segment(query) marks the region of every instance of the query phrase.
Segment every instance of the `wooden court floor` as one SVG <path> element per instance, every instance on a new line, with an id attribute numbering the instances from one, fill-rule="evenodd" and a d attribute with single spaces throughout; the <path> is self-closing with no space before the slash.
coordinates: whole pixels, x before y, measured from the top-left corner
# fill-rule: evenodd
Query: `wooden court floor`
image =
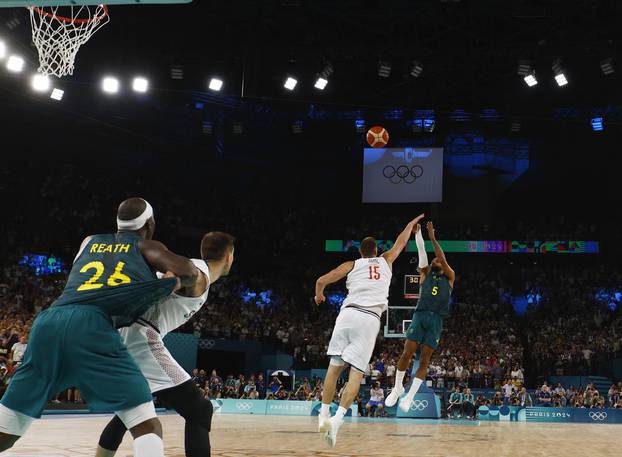
<path id="1" fill-rule="evenodd" d="M 367 420 L 347 423 L 341 428 L 337 447 L 329 448 L 316 431 L 316 418 L 304 417 L 220 415 L 215 417 L 212 435 L 212 455 L 225 457 L 310 456 L 318 457 L 327 456 L 385 457 L 402 456 L 425 457 L 481 457 L 485 456 L 538 457 L 592 457 L 621 456 L 622 425 L 506 423 L 463 423 L 399 420 Z M 108 421 L 108 417 L 74 416 L 49 418 L 35 422 L 29 432 L 17 445 L 1 456 L 38 456 L 43 457 L 92 456 L 101 430 Z M 175 415 L 161 416 L 164 429 L 166 456 L 183 457 L 183 421 Z M 117 456 L 124 457 L 132 455 L 131 441 L 127 435 Z"/>

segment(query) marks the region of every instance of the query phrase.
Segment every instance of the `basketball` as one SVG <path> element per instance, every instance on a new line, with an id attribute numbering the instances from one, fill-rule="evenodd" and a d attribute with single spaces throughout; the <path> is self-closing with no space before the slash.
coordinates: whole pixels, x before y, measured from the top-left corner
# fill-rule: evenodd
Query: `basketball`
<path id="1" fill-rule="evenodd" d="M 368 130 L 367 135 L 367 141 L 370 146 L 374 148 L 381 148 L 386 146 L 389 140 L 389 134 L 385 128 L 380 126 L 374 126 Z"/>

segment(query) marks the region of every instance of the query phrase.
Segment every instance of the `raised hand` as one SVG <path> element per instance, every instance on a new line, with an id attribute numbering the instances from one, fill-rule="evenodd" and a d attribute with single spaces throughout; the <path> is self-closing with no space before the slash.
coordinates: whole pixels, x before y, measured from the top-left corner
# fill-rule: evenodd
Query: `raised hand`
<path id="1" fill-rule="evenodd" d="M 322 293 L 319 294 L 314 297 L 314 299 L 316 304 L 319 305 L 325 301 L 326 300 L 324 294 Z"/>
<path id="2" fill-rule="evenodd" d="M 435 239 L 435 230 L 432 222 L 430 221 L 429 221 L 426 226 L 428 233 L 428 237 L 431 239 Z"/>

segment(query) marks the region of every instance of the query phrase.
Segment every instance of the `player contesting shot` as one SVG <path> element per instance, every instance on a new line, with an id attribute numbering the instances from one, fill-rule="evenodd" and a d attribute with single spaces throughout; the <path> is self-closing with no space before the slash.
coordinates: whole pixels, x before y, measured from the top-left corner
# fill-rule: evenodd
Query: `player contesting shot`
<path id="1" fill-rule="evenodd" d="M 378 257 L 376 240 L 370 236 L 362 240 L 360 250 L 361 259 L 346 262 L 318 279 L 316 283 L 315 301 L 318 305 L 325 301 L 324 290 L 326 286 L 347 277 L 346 285 L 348 294 L 342 305 L 334 327 L 327 354 L 331 358 L 324 382 L 321 411 L 319 417 L 319 431 L 324 433 L 324 438 L 330 446 L 335 446 L 338 432 L 344 417 L 359 391 L 362 377 L 371 358 L 380 326 L 381 316 L 388 306 L 388 297 L 392 274 L 392 264 L 406 247 L 413 231 L 424 215 L 422 214 L 407 224 L 396 240 L 392 248 Z M 335 416 L 330 417 L 330 407 L 335 394 L 337 382 L 346 365 L 350 366 L 348 382 L 342 394 L 340 404 Z"/>
<path id="2" fill-rule="evenodd" d="M 117 233 L 93 235 L 84 240 L 76 257 L 63 292 L 50 308 L 39 314 L 33 325 L 23 363 L 16 372 L 0 404 L 0 452 L 9 449 L 28 429 L 34 418 L 39 418 L 48 401 L 58 393 L 70 387 L 80 389 L 92 412 L 114 411 L 134 437 L 134 455 L 138 457 L 164 457 L 161 425 L 157 417 L 148 384 L 123 342 L 116 328 L 132 324 L 152 306 L 172 293 L 176 288 L 193 289 L 199 276 L 198 270 L 190 260 L 172 253 L 161 243 L 151 239 L 156 228 L 151 205 L 141 198 L 131 198 L 120 204 L 117 214 Z M 178 278 L 157 279 L 155 271 L 166 273 Z"/>
<path id="3" fill-rule="evenodd" d="M 201 259 L 191 259 L 200 272 L 199 278 L 194 286 L 180 290 L 149 309 L 136 323 L 120 330 L 121 336 L 129 351 L 144 375 L 152 392 L 168 407 L 175 409 L 185 420 L 185 449 L 186 457 L 209 457 L 211 452 L 209 436 L 213 412 L 211 400 L 206 399 L 187 373 L 176 361 L 164 345 L 163 339 L 166 334 L 189 321 L 201 308 L 207 299 L 210 286 L 223 277 L 229 274 L 234 258 L 234 239 L 231 235 L 221 232 L 209 232 L 202 238 L 200 249 Z M 99 442 L 96 457 L 110 457 L 114 456 L 122 441 L 126 428 L 122 420 L 116 414 L 102 433 Z"/>
<path id="4" fill-rule="evenodd" d="M 432 222 L 427 222 L 427 231 L 435 252 L 435 257 L 429 266 L 421 229 L 417 230 L 415 236 L 419 258 L 418 268 L 420 272 L 420 297 L 407 332 L 403 351 L 398 362 L 394 388 L 386 398 L 385 403 L 387 407 L 394 406 L 404 391 L 403 382 L 405 373 L 419 346 L 421 350 L 419 366 L 413 378 L 409 391 L 400 402 L 399 406 L 405 413 L 409 410 L 416 394 L 426 377 L 431 357 L 438 347 L 442 331 L 443 320 L 449 313 L 450 299 L 455 279 L 455 272 L 449 265 L 442 249 L 436 239 L 434 227 Z"/>

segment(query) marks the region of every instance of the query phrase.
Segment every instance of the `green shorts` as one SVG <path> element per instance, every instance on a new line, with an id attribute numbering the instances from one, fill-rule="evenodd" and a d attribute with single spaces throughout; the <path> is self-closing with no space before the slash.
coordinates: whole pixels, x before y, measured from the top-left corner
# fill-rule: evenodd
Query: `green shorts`
<path id="1" fill-rule="evenodd" d="M 151 401 L 152 397 L 147 382 L 114 328 L 108 315 L 99 308 L 86 305 L 68 305 L 50 308 L 39 315 L 33 325 L 22 364 L 16 371 L 1 402 L 6 407 L 34 418 L 39 418 L 47 403 L 58 393 L 70 387 L 79 389 L 93 412 L 111 412 L 122 411 Z"/>
<path id="2" fill-rule="evenodd" d="M 412 321 L 406 333 L 406 338 L 436 350 L 438 347 L 442 332 L 443 324 L 443 318 L 438 314 L 428 311 L 420 311 L 413 314 Z"/>

